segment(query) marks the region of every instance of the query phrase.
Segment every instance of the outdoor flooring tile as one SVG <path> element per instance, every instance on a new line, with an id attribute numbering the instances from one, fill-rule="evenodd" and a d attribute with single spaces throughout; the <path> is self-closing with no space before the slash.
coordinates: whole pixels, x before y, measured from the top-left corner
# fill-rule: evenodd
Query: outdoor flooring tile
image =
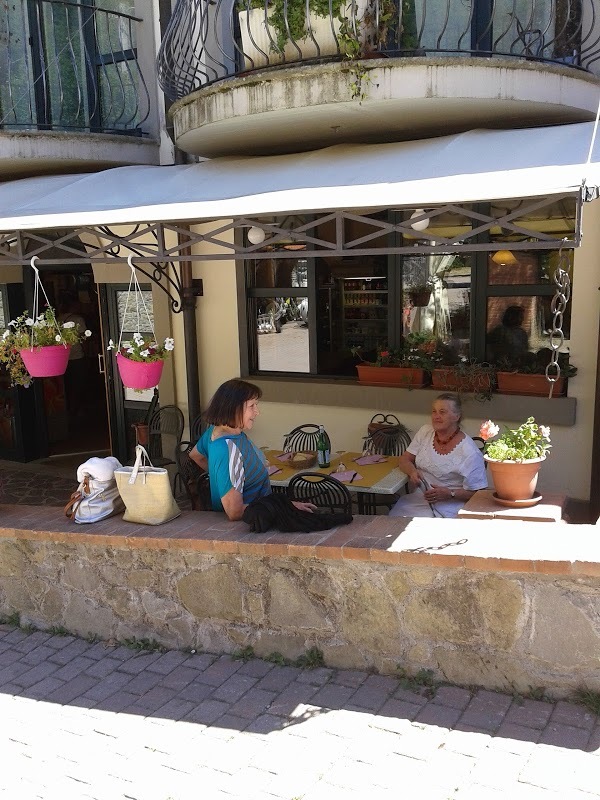
<path id="1" fill-rule="evenodd" d="M 166 675 L 170 673 L 176 668 L 180 666 L 190 659 L 189 654 L 179 651 L 173 650 L 159 655 L 159 657 L 147 665 L 147 669 L 151 671 Z M 211 662 L 207 658 L 207 667 Z"/>
<path id="2" fill-rule="evenodd" d="M 533 728 L 542 729 L 547 724 L 554 709 L 553 703 L 527 699 L 520 702 L 514 701 L 503 720 L 507 723 L 515 724 Z"/>
<path id="3" fill-rule="evenodd" d="M 241 665 L 240 662 L 233 661 L 227 656 L 220 657 L 209 666 L 198 674 L 197 680 L 204 683 L 217 687 L 221 685 L 226 679 L 237 672 Z"/>
<path id="4" fill-rule="evenodd" d="M 590 730 L 569 725 L 555 724 L 551 722 L 548 727 L 544 730 L 540 738 L 540 743 L 563 748 L 580 749 L 585 749 L 590 739 Z"/>
<path id="5" fill-rule="evenodd" d="M 449 686 L 442 686 L 437 688 L 435 695 L 432 700 L 432 703 L 446 706 L 462 710 L 465 709 L 472 699 L 472 695 L 470 691 L 459 687 Z"/>
<path id="6" fill-rule="evenodd" d="M 338 683 L 342 685 L 351 687 L 358 688 L 364 683 L 369 674 L 365 672 L 357 670 L 336 670 L 332 676 L 331 683 Z"/>
<path id="7" fill-rule="evenodd" d="M 462 711 L 456 708 L 429 703 L 428 705 L 420 709 L 415 719 L 416 722 L 431 725 L 438 726 L 442 728 L 452 728 L 458 721 L 461 717 Z"/>
<path id="8" fill-rule="evenodd" d="M 550 717 L 550 722 L 558 724 L 579 727 L 587 730 L 591 730 L 597 722 L 597 716 L 586 709 L 585 707 L 564 701 L 558 701 L 555 706 Z"/>
<path id="9" fill-rule="evenodd" d="M 337 684 L 329 683 L 318 690 L 311 698 L 311 704 L 333 709 L 339 709 L 343 707 L 355 691 L 353 687 L 343 686 Z"/>
<path id="10" fill-rule="evenodd" d="M 162 678 L 162 684 L 174 689 L 179 690 L 196 680 L 198 675 L 198 671 L 189 667 L 183 666 L 176 666 Z M 147 671 L 151 671 L 150 666 Z"/>
<path id="11" fill-rule="evenodd" d="M 274 692 L 268 692 L 255 687 L 250 689 L 247 693 L 231 706 L 230 713 L 244 719 L 253 719 L 266 711 L 277 696 Z"/>
<path id="12" fill-rule="evenodd" d="M 244 675 L 240 675 L 236 673 L 224 681 L 219 687 L 214 690 L 213 695 L 214 699 L 221 700 L 232 704 L 238 700 L 250 689 L 258 682 L 258 678 Z"/>
<path id="13" fill-rule="evenodd" d="M 305 683 L 316 686 L 322 686 L 330 681 L 333 673 L 332 669 L 320 667 L 322 668 L 308 669 L 300 673 L 296 679 L 300 683 Z"/>
<path id="14" fill-rule="evenodd" d="M 251 659 L 240 667 L 238 671 L 238 675 L 246 675 L 260 679 L 264 677 L 273 670 L 274 664 L 258 659 Z"/>

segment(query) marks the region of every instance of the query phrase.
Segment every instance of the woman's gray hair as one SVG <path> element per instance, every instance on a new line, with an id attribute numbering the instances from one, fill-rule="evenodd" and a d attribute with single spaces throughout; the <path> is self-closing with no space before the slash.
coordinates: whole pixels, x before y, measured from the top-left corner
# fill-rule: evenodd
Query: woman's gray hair
<path id="1" fill-rule="evenodd" d="M 462 409 L 462 403 L 459 395 L 455 393 L 446 392 L 437 396 L 434 402 L 437 401 L 445 401 L 450 402 L 453 404 L 455 412 L 459 415 L 459 426 L 462 421 L 463 410 Z"/>

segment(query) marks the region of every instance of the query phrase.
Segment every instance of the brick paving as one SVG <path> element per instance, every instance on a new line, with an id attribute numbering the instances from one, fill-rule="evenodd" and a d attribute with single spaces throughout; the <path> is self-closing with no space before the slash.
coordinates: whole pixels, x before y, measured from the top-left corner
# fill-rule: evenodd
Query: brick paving
<path id="1" fill-rule="evenodd" d="M 322 668 L 304 671 L 255 659 L 243 663 L 222 655 L 178 652 L 140 653 L 122 646 L 0 625 L 0 796 L 8 798 L 54 800 L 186 800 L 197 797 L 213 800 L 389 800 L 417 794 L 435 800 L 501 800 L 592 800 L 600 797 L 600 719 L 585 708 L 567 701 L 518 700 L 507 694 L 449 686 L 439 687 L 434 697 L 402 687 L 397 679 L 357 671 Z"/>

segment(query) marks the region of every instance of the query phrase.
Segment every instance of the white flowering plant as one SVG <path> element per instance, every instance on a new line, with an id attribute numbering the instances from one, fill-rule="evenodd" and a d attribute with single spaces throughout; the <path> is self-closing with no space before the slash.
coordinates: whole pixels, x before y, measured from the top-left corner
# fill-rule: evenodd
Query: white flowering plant
<path id="1" fill-rule="evenodd" d="M 490 420 L 482 423 L 479 434 L 485 442 L 484 453 L 488 458 L 497 461 L 513 461 L 518 462 L 526 460 L 546 457 L 547 451 L 551 448 L 550 439 L 550 428 L 536 423 L 534 417 L 530 417 L 516 429 L 507 429 L 499 438 L 492 442 L 488 441 L 500 433 L 499 426 Z"/>
<path id="2" fill-rule="evenodd" d="M 160 344 L 151 336 L 144 336 L 137 332 L 135 332 L 131 341 L 122 341 L 120 348 L 110 339 L 106 350 L 118 350 L 118 353 L 129 360 L 139 362 L 152 362 L 165 360 L 174 348 L 174 339 L 169 337 L 165 338 L 164 344 Z"/>
<path id="3" fill-rule="evenodd" d="M 49 306 L 34 319 L 27 310 L 15 319 L 10 321 L 6 329 L 0 338 L 0 363 L 4 364 L 9 374 L 11 381 L 11 385 L 28 387 L 32 381 L 19 352 L 24 349 L 59 345 L 70 346 L 76 344 L 92 335 L 90 330 L 80 331 L 72 320 L 62 323 L 58 322 L 53 308 Z"/>

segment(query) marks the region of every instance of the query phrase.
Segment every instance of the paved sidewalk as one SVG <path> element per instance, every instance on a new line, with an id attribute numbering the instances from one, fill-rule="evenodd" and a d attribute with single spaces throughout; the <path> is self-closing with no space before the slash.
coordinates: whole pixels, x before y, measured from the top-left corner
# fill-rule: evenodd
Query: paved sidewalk
<path id="1" fill-rule="evenodd" d="M 443 686 L 432 699 L 400 687 L 398 679 L 353 671 L 322 668 L 304 671 L 259 660 L 236 661 L 227 656 L 178 652 L 140 653 L 125 647 L 0 625 L 0 796 L 13 799 L 108 800 L 278 800 L 387 800 L 416 795 L 431 800 L 501 800 L 589 800 L 600 797 L 600 720 L 583 707 L 566 702 L 521 701 L 509 695 Z"/>

